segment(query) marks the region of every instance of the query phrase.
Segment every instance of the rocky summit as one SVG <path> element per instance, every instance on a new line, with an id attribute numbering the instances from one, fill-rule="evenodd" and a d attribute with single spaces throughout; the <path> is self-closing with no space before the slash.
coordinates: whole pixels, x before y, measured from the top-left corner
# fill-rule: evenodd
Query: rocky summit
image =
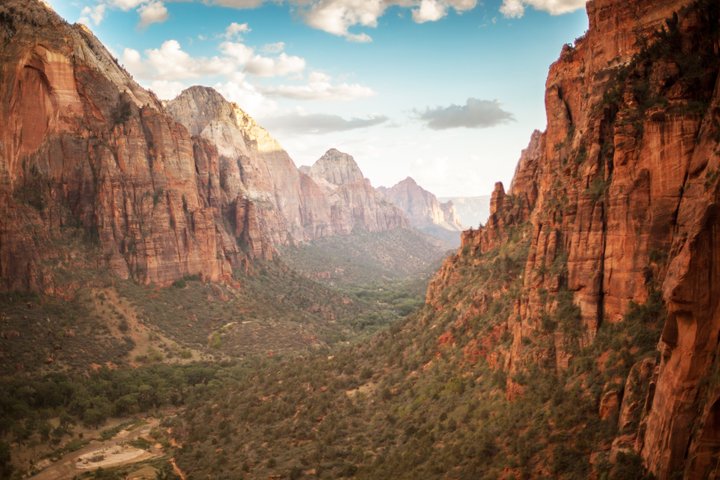
<path id="1" fill-rule="evenodd" d="M 459 240 L 459 235 L 452 232 L 459 232 L 463 229 L 452 201 L 440 203 L 435 195 L 419 186 L 412 177 L 408 177 L 392 187 L 379 189 L 383 196 L 390 202 L 400 207 L 408 218 L 412 226 L 426 232 L 431 235 L 455 241 Z"/>

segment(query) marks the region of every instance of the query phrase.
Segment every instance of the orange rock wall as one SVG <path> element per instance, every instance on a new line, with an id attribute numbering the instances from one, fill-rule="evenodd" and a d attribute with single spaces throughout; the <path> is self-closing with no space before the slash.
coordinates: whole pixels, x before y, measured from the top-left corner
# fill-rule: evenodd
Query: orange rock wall
<path id="1" fill-rule="evenodd" d="M 659 360 L 636 365 L 617 406 L 612 392 L 606 392 L 601 409 L 606 416 L 611 408 L 617 408 L 626 427 L 634 414 L 642 418 L 634 432 L 622 430 L 616 444 L 634 449 L 657 478 L 718 478 L 716 466 L 720 457 L 720 391 L 718 349 L 720 326 L 720 217 L 718 213 L 720 149 L 720 43 L 717 38 L 720 3 L 673 0 L 595 0 L 587 3 L 590 26 L 587 35 L 562 49 L 561 57 L 550 69 L 546 87 L 547 131 L 535 134 L 521 158 L 509 193 L 497 184 L 492 200 L 491 215 L 484 229 L 464 232 L 461 251 L 488 251 L 503 243 L 513 226 L 529 223 L 530 248 L 523 278 L 523 292 L 507 325 L 514 337 L 506 366 L 510 374 L 538 360 L 521 341 L 523 336 L 541 335 L 541 316 L 545 307 L 541 292 L 552 295 L 567 287 L 581 312 L 585 345 L 593 340 L 605 323 L 621 322 L 631 303 L 644 304 L 653 289 L 661 291 L 668 315 L 659 347 Z M 430 285 L 427 302 L 439 309 L 443 308 L 439 293 L 459 275 L 451 258 Z M 568 353 L 564 352 L 562 338 L 557 336 L 552 352 L 557 370 L 568 367 Z M 651 48 L 661 38 L 669 38 L 660 50 Z M 567 265 L 561 273 L 553 272 L 553 264 Z M 513 399 L 515 393 L 509 381 L 508 396 Z M 640 400 L 637 393 L 647 391 L 647 397 Z M 703 60 L 693 67 L 692 56 Z"/>
<path id="2" fill-rule="evenodd" d="M 5 1 L 0 7 L 4 26 L 0 31 L 0 116 L 6 120 L 0 123 L 0 184 L 0 210 L 3 220 L 0 229 L 0 286 L 4 289 L 53 289 L 52 275 L 44 267 L 49 241 L 65 227 L 80 226 L 98 243 L 106 264 L 121 277 L 133 277 L 145 283 L 167 284 L 185 275 L 198 274 L 214 281 L 231 274 L 231 267 L 243 257 L 210 206 L 211 196 L 200 188 L 192 142 L 186 130 L 169 117 L 155 97 L 135 84 L 94 37 L 82 27 L 67 25 L 38 2 Z"/>

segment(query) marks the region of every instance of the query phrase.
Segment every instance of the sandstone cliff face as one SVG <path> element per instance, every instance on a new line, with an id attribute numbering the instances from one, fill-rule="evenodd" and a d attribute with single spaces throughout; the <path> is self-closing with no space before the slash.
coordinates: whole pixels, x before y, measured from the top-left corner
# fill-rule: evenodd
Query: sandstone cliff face
<path id="1" fill-rule="evenodd" d="M 549 336 L 550 347 L 538 350 L 526 340 L 548 336 L 542 320 L 548 309 L 559 309 L 559 301 L 547 303 L 568 291 L 581 325 L 581 345 L 591 346 L 600 332 L 626 320 L 632 305 L 644 305 L 660 294 L 667 312 L 657 358 L 643 358 L 631 372 L 632 380 L 615 380 L 625 388 L 606 385 L 598 410 L 609 416 L 616 394 L 622 434 L 613 444 L 611 459 L 619 451 L 635 451 L 658 478 L 715 478 L 720 449 L 720 386 L 716 378 L 720 324 L 720 220 L 718 216 L 720 147 L 719 4 L 709 1 L 594 0 L 587 3 L 590 26 L 587 35 L 562 51 L 561 59 L 551 67 L 546 89 L 547 131 L 535 134 L 524 152 L 508 195 L 498 184 L 492 198 L 491 215 L 485 228 L 464 233 L 462 256 L 496 249 L 511 236 L 526 235 L 529 243 L 521 291 L 506 326 L 513 340 L 501 363 L 511 376 L 524 371 L 539 361 L 551 360 L 555 370 L 566 370 L 573 355 L 567 348 L 567 335 L 559 330 Z M 428 301 L 438 309 L 445 308 L 438 293 L 458 278 L 454 259 L 445 265 L 429 288 Z M 510 399 L 522 394 L 522 388 L 509 377 L 506 390 Z"/>
<path id="2" fill-rule="evenodd" d="M 302 241 L 306 239 L 302 218 L 302 200 L 300 176 L 292 160 L 277 142 L 259 125 L 236 105 L 227 101 L 215 90 L 205 87 L 193 87 L 184 91 L 175 99 L 166 103 L 167 110 L 176 120 L 187 128 L 197 144 L 201 138 L 218 149 L 219 161 L 219 185 L 225 210 L 237 210 L 243 203 L 253 205 L 260 220 L 260 230 L 256 233 L 254 242 L 269 242 L 275 245 L 284 244 L 290 241 Z"/>
<path id="3" fill-rule="evenodd" d="M 440 203 L 436 196 L 419 186 L 412 177 L 409 177 L 390 188 L 380 188 L 379 190 L 388 201 L 400 207 L 407 216 L 412 226 L 422 229 L 436 226 L 451 231 L 461 231 L 462 229 L 452 202 Z"/>
<path id="4" fill-rule="evenodd" d="M 199 191 L 191 138 L 185 129 L 170 118 L 154 96 L 137 85 L 89 31 L 80 26 L 70 27 L 39 1 L 9 0 L 0 5 L 0 118 L 0 209 L 3 220 L 0 232 L 0 280 L 2 289 L 53 289 L 53 280 L 46 266 L 63 260 L 57 256 L 59 249 L 47 247 L 67 229 L 79 227 L 100 247 L 103 262 L 122 277 L 131 276 L 141 281 L 166 284 L 186 274 L 199 274 L 215 280 L 229 274 L 232 266 L 243 257 L 208 207 L 208 198 Z"/>
<path id="5" fill-rule="evenodd" d="M 401 210 L 384 200 L 363 175 L 352 156 L 331 148 L 308 169 L 303 169 L 306 177 L 304 195 L 311 198 L 319 198 L 318 191 L 326 198 L 329 209 L 325 207 L 312 209 L 308 209 L 308 214 L 315 218 L 322 218 L 321 224 L 337 234 L 348 234 L 356 230 L 362 230 L 374 232 L 397 228 L 408 227 L 408 222 Z"/>

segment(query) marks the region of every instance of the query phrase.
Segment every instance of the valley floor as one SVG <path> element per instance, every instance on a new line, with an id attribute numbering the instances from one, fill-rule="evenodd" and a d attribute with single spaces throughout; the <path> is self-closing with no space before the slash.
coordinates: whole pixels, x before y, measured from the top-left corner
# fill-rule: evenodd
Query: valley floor
<path id="1" fill-rule="evenodd" d="M 283 252 L 278 260 L 256 263 L 250 272 L 237 272 L 233 284 L 211 284 L 190 276 L 166 288 L 147 287 L 79 269 L 68 278 L 71 286 L 75 274 L 87 286 L 67 291 L 62 297 L 14 293 L 0 295 L 0 478 L 68 479 L 79 478 L 180 478 L 182 474 L 171 453 L 179 450 L 166 423 L 176 414 L 209 399 L 225 385 L 234 384 L 252 372 L 270 371 L 293 358 L 329 358 L 335 352 L 387 328 L 421 307 L 428 279 L 444 254 L 444 248 L 428 238 L 408 230 L 332 239 Z M 334 273 L 328 276 L 318 272 L 318 264 Z"/>

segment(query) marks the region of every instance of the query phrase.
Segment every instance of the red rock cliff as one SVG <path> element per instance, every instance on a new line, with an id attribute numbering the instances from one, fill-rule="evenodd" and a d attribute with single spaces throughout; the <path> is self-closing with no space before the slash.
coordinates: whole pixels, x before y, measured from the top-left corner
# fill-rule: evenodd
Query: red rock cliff
<path id="1" fill-rule="evenodd" d="M 716 478 L 720 444 L 720 383 L 717 379 L 720 324 L 720 217 L 718 212 L 720 167 L 720 5 L 716 1 L 646 0 L 597 0 L 588 2 L 589 32 L 573 45 L 567 45 L 549 73 L 546 92 L 547 131 L 535 134 L 521 159 L 508 195 L 499 184 L 493 195 L 491 216 L 485 228 L 464 233 L 461 256 L 496 248 L 525 224 L 530 247 L 522 280 L 522 291 L 507 326 L 513 337 L 504 365 L 511 374 L 528 368 L 540 358 L 550 358 L 558 371 L 566 368 L 571 357 L 562 334 L 554 334 L 551 347 L 540 353 L 521 340 L 546 335 L 541 325 L 548 298 L 567 290 L 579 312 L 583 345 L 591 345 L 601 328 L 623 321 L 632 305 L 643 305 L 659 291 L 668 314 L 660 340 L 658 360 L 645 358 L 635 366 L 624 390 L 606 393 L 603 414 L 607 415 L 612 395 L 619 395 L 620 422 L 626 422 L 611 451 L 638 451 L 646 467 L 659 478 Z M 427 301 L 438 309 L 444 308 L 439 293 L 459 275 L 451 258 L 431 284 Z M 523 392 L 508 379 L 508 397 Z M 648 397 L 638 400 L 639 382 L 645 382 Z M 626 428 L 633 411 L 640 421 Z"/>
<path id="2" fill-rule="evenodd" d="M 209 206 L 211 199 L 198 186 L 199 182 L 192 142 L 185 128 L 168 116 L 155 96 L 138 86 L 85 27 L 68 25 L 39 1 L 9 0 L 0 4 L 0 117 L 0 169 L 2 225 L 0 229 L 0 281 L 4 289 L 52 289 L 53 281 L 46 266 L 55 253 L 49 244 L 68 228 L 80 227 L 102 251 L 102 261 L 123 278 L 131 276 L 143 282 L 168 283 L 184 275 L 197 274 L 216 280 L 230 273 L 232 264 L 242 260 L 236 245 Z"/>

